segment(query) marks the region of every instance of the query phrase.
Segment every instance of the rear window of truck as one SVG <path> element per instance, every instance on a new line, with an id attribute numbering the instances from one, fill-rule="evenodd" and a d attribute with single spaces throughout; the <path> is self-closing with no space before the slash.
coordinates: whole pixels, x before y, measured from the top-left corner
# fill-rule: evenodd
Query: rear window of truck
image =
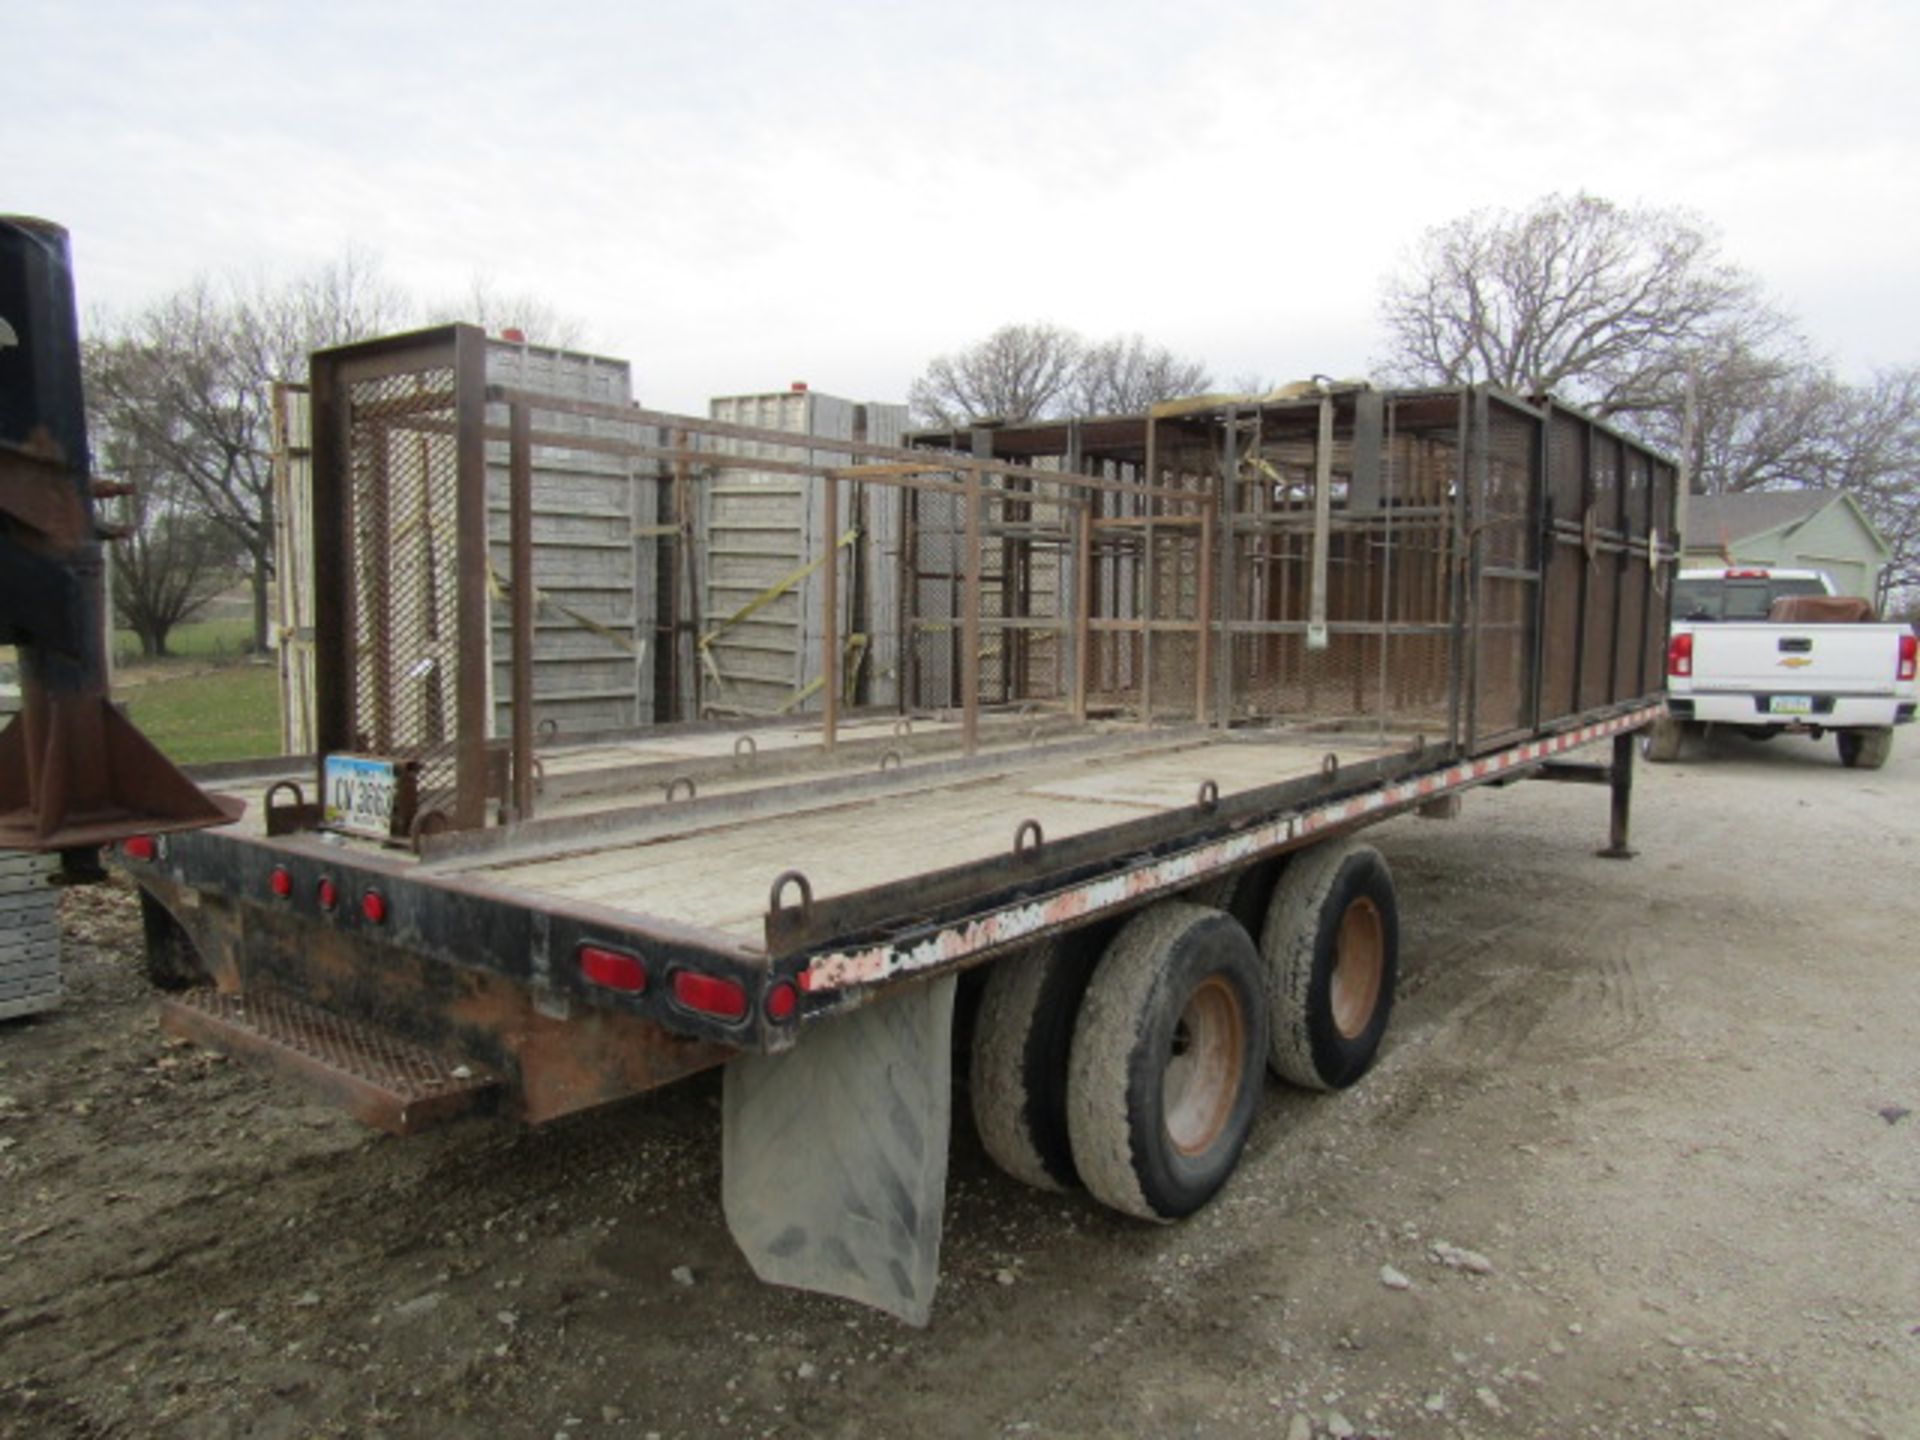
<path id="1" fill-rule="evenodd" d="M 1672 614 L 1675 619 L 1692 622 L 1709 621 L 1765 621 L 1773 600 L 1785 596 L 1821 595 L 1827 593 L 1824 585 L 1816 578 L 1710 577 L 1678 580 L 1675 587 Z"/>

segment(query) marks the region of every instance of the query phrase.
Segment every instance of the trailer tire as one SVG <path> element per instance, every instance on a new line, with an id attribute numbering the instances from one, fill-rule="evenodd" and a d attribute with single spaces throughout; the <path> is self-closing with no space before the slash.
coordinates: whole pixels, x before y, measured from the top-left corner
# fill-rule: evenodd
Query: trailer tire
<path id="1" fill-rule="evenodd" d="M 1161 1223 L 1184 1218 L 1209 1201 L 1233 1171 L 1249 1134 L 1262 1087 L 1261 1057 L 1267 1044 L 1257 953 L 1244 927 L 1221 911 L 1170 900 L 1134 916 L 1114 939 L 1093 974 L 1074 1030 L 1068 1082 L 1069 1133 L 1077 1172 L 1094 1197 L 1121 1212 Z"/>
<path id="2" fill-rule="evenodd" d="M 990 1157 L 1012 1177 L 1042 1190 L 1062 1191 L 1080 1187 L 1068 1132 L 1067 1101 L 1069 1055 L 1080 1005 L 1109 928 L 1096 931 L 1085 929 L 1058 936 L 995 962 L 986 974 L 975 1022 L 970 1064 L 971 1101 L 977 1131 Z"/>
<path id="3" fill-rule="evenodd" d="M 1836 741 L 1840 759 L 1844 767 L 1874 770 L 1882 768 L 1890 757 L 1894 731 L 1890 726 L 1836 731 Z"/>
<path id="4" fill-rule="evenodd" d="M 1351 1085 L 1372 1067 L 1390 1019 L 1397 976 L 1398 924 L 1396 896 L 1389 865 L 1370 845 L 1328 843 L 1295 856 L 1278 885 L 1261 936 L 1269 1009 L 1270 1065 L 1278 1076 L 1306 1088 L 1329 1091 Z"/>
<path id="5" fill-rule="evenodd" d="M 1687 729 L 1686 723 L 1667 716 L 1662 716 L 1656 719 L 1641 732 L 1640 747 L 1643 758 L 1652 763 L 1668 763 L 1679 760 Z"/>
<path id="6" fill-rule="evenodd" d="M 1180 898 L 1191 903 L 1221 910 L 1238 920 L 1251 936 L 1258 934 L 1270 903 L 1274 888 L 1285 862 L 1285 856 L 1260 861 L 1204 883 L 1183 894 Z"/>

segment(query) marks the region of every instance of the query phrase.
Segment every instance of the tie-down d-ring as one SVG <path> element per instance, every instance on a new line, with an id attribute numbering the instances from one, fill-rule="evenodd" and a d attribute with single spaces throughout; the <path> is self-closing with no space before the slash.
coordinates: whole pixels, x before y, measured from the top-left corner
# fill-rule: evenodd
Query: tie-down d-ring
<path id="1" fill-rule="evenodd" d="M 800 917 L 804 920 L 810 913 L 813 897 L 811 886 L 806 876 L 799 869 L 790 869 L 781 873 L 772 883 L 769 895 L 769 910 L 777 914 L 783 911 L 783 893 L 790 886 L 798 888 L 800 898 L 797 908 Z"/>
<path id="2" fill-rule="evenodd" d="M 666 784 L 666 800 L 669 804 L 676 799 L 680 788 L 684 786 L 686 799 L 691 800 L 697 797 L 697 786 L 692 776 L 675 776 Z"/>

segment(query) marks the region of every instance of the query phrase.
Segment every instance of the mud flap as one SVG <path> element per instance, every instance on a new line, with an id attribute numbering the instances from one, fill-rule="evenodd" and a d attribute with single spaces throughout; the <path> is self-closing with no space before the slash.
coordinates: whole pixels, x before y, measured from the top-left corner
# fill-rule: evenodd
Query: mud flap
<path id="1" fill-rule="evenodd" d="M 917 1327 L 927 1324 L 937 1281 L 950 1132 L 951 1036 L 955 981 L 950 975 L 808 1029 L 796 1048 L 778 1056 L 744 1056 L 728 1066 L 724 1078 L 723 1207 L 732 1234 L 761 1280 L 854 1300 L 886 1311 Z"/>

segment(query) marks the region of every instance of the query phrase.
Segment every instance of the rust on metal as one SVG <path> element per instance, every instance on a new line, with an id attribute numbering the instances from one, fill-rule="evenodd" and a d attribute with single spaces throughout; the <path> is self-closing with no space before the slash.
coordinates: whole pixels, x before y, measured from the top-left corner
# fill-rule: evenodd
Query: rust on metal
<path id="1" fill-rule="evenodd" d="M 498 1077 L 476 1066 L 451 1059 L 337 1013 L 271 993 L 234 994 L 203 987 L 161 997 L 161 1024 L 170 1033 L 293 1075 L 368 1125 L 396 1134 L 409 1134 L 476 1109 L 499 1091 Z"/>

